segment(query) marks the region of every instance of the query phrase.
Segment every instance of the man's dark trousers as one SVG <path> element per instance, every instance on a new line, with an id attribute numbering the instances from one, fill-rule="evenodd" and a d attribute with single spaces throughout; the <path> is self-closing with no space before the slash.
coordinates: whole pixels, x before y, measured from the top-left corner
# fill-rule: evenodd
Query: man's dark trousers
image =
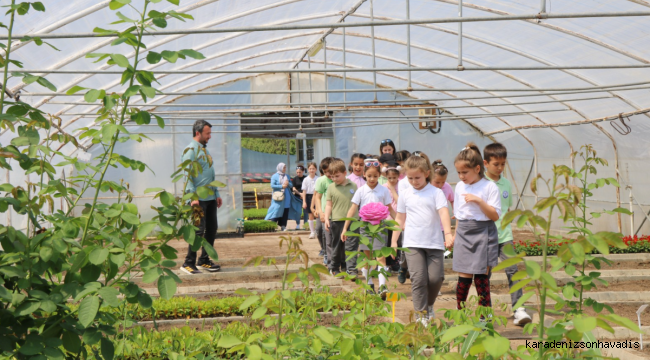
<path id="1" fill-rule="evenodd" d="M 213 247 L 218 226 L 217 219 L 217 200 L 211 200 L 209 201 L 199 201 L 199 206 L 202 208 L 204 215 L 195 233 L 196 237 L 203 237 Z M 190 244 L 184 264 L 187 265 L 197 265 L 197 252 L 192 250 L 192 246 Z M 198 260 L 198 265 L 210 263 L 210 259 L 204 248 L 202 247 L 201 257 Z"/>

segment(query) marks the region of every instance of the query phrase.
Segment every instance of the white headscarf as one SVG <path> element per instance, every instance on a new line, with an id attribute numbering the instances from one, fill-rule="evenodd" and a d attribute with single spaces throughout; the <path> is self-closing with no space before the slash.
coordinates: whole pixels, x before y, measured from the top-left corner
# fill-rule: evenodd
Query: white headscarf
<path id="1" fill-rule="evenodd" d="M 279 163 L 277 166 L 277 174 L 281 175 L 280 176 L 280 182 L 283 183 L 286 179 L 286 175 L 283 171 L 286 165 L 285 163 Z"/>

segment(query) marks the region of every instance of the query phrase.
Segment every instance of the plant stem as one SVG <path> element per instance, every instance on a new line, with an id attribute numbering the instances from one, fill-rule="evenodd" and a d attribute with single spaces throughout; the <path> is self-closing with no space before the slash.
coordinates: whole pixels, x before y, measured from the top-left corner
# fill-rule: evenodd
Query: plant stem
<path id="1" fill-rule="evenodd" d="M 555 205 L 554 205 L 549 208 L 548 223 L 547 221 L 546 231 L 543 242 L 542 246 L 542 254 L 543 258 L 542 263 L 542 273 L 547 273 L 547 257 L 548 243 L 550 232 L 552 215 Z M 545 314 L 546 296 L 546 287 L 542 281 L 542 286 L 540 292 L 540 323 L 538 328 L 538 332 L 540 340 L 544 342 L 544 333 L 545 327 L 544 320 Z M 539 360 L 543 359 L 543 355 L 544 351 L 543 346 L 539 352 Z M 551 191 L 551 196 L 554 196 L 555 190 Z M 555 189 L 555 183 L 552 188 Z"/>
<path id="2" fill-rule="evenodd" d="M 588 172 L 588 167 L 585 167 L 584 175 L 584 179 L 582 181 L 583 186 L 582 191 L 582 205 L 581 207 L 582 213 L 583 229 L 581 232 L 583 236 L 587 233 L 583 230 L 587 227 L 586 210 L 586 203 L 587 199 L 588 183 L 587 179 L 589 171 Z M 584 291 L 584 287 L 581 282 L 580 286 L 579 299 L 579 311 L 582 312 L 583 295 Z M 585 276 L 584 275 L 586 266 L 586 262 L 584 259 L 582 263 L 582 268 L 581 275 Z M 585 165 L 587 165 L 587 159 L 585 159 Z"/>
<path id="3" fill-rule="evenodd" d="M 289 264 L 291 262 L 289 253 L 292 246 L 290 241 L 289 244 L 289 248 L 287 252 L 287 255 L 285 263 L 285 267 L 283 275 L 282 284 L 282 291 L 280 294 L 280 304 L 278 314 L 278 321 L 276 329 L 276 358 L 279 358 L 278 348 L 280 339 L 281 329 L 283 310 L 284 297 L 282 293 L 285 290 L 287 273 Z"/>
<path id="4" fill-rule="evenodd" d="M 116 143 L 120 134 L 120 130 L 118 129 L 112 138 L 108 154 L 108 159 L 100 176 L 96 189 L 92 205 L 88 215 L 88 218 L 84 227 L 84 231 L 80 243 L 83 246 L 85 240 L 87 235 L 89 226 L 92 219 L 98 196 L 101 189 L 101 185 L 110 164 L 111 158 L 113 154 Z M 141 46 L 141 42 L 146 25 L 144 20 L 146 15 L 146 11 L 149 1 L 145 0 L 144 9 L 141 18 L 140 28 L 138 34 L 138 42 L 136 49 L 134 60 L 133 73 L 130 80 L 129 87 L 133 85 L 137 71 L 136 71 L 138 63 Z M 125 100 L 121 114 L 119 126 L 123 125 L 130 98 L 129 96 Z"/>
<path id="5" fill-rule="evenodd" d="M 16 10 L 12 9 L 11 13 L 10 24 L 8 30 L 8 41 L 6 50 L 5 55 L 4 74 L 3 76 L 2 91 L 0 95 L 0 114 L 3 114 L 5 94 L 7 88 L 8 72 L 9 61 L 11 52 L 12 38 L 12 32 L 14 23 L 14 19 Z M 11 5 L 12 8 L 15 4 L 15 0 L 12 0 Z"/>

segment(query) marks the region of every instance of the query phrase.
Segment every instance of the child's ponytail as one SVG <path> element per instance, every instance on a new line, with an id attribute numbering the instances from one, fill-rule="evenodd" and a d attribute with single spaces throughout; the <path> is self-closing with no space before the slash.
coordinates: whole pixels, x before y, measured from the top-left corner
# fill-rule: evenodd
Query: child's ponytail
<path id="1" fill-rule="evenodd" d="M 445 176 L 448 174 L 448 170 L 441 159 L 438 159 L 432 162 L 432 169 L 434 173 L 440 176 Z"/>
<path id="2" fill-rule="evenodd" d="M 467 144 L 456 157 L 454 163 L 463 162 L 466 167 L 471 168 L 475 168 L 476 166 L 480 166 L 480 170 L 479 174 L 480 178 L 484 178 L 485 169 L 483 159 L 481 155 L 480 151 L 478 147 L 475 143 L 470 141 Z"/>

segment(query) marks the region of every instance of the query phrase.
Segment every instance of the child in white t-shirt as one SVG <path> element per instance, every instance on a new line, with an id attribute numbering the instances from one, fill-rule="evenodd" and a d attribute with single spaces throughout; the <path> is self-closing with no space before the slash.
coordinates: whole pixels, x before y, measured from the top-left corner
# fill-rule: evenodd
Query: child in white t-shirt
<path id="1" fill-rule="evenodd" d="M 417 321 L 426 326 L 435 316 L 433 306 L 444 280 L 444 254 L 446 246 L 450 246 L 452 241 L 450 219 L 447 202 L 442 191 L 431 185 L 431 166 L 426 155 L 421 153 L 406 160 L 405 165 L 407 178 L 411 186 L 400 192 L 397 207 L 397 215 L 396 219 L 400 228 L 404 230 L 403 246 L 409 250 L 406 257 L 411 278 L 413 303 L 417 316 Z M 392 244 L 396 243 L 400 233 L 396 230 L 393 234 Z"/>
<path id="2" fill-rule="evenodd" d="M 467 298 L 473 279 L 477 290 L 480 306 L 491 307 L 490 281 L 489 277 L 490 269 L 498 264 L 498 233 L 495 223 L 499 218 L 501 211 L 499 188 L 491 181 L 484 179 L 485 170 L 484 164 L 480 151 L 474 143 L 470 142 L 457 156 L 454 163 L 461 181 L 457 183 L 455 190 L 454 213 L 457 220 L 456 233 L 453 240 L 453 270 L 459 273 L 457 289 L 457 308 L 461 309 Z"/>
<path id="3" fill-rule="evenodd" d="M 390 215 L 394 217 L 396 212 L 390 207 L 392 200 L 391 193 L 386 187 L 379 185 L 378 181 L 381 173 L 380 168 L 381 165 L 377 159 L 364 159 L 364 175 L 367 183 L 356 191 L 351 201 L 352 205 L 346 217 L 353 217 L 357 214 L 359 209 L 370 203 L 380 203 L 389 208 Z M 386 284 L 386 278 L 381 272 L 378 276 L 379 280 L 379 293 L 384 301 L 388 292 Z M 387 245 L 385 239 L 380 240 L 374 239 L 372 246 L 373 251 L 380 250 Z M 363 268 L 362 273 L 368 280 L 368 282 L 374 290 L 374 285 L 371 278 L 369 277 L 367 268 Z M 364 251 L 367 258 L 370 258 L 370 248 L 361 243 L 359 249 Z M 345 234 L 351 223 L 348 219 L 345 223 L 342 233 Z M 385 258 L 379 256 L 377 259 L 381 264 L 385 266 Z M 347 237 L 342 234 L 342 240 L 346 241 Z M 365 235 L 362 230 L 361 235 Z"/>

